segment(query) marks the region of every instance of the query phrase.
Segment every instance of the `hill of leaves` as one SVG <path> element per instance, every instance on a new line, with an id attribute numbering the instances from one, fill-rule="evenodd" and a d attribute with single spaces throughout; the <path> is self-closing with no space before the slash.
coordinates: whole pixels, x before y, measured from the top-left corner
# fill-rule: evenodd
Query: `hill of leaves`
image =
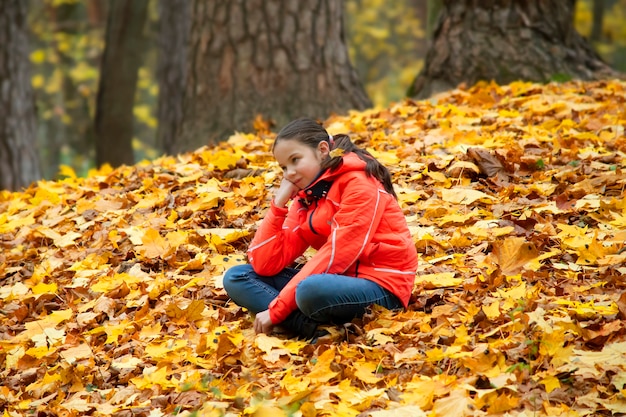
<path id="1" fill-rule="evenodd" d="M 281 177 L 269 149 L 274 135 L 260 119 L 255 133 L 233 135 L 227 143 L 176 157 L 166 157 L 119 169 L 103 168 L 82 179 L 65 167 L 62 181 L 43 181 L 21 192 L 0 195 L 0 408 L 5 416 L 162 416 L 166 415 L 347 416 L 594 416 L 626 413 L 626 255 L 625 82 L 607 81 L 541 85 L 520 82 L 505 86 L 486 84 L 452 91 L 430 101 L 403 101 L 388 108 L 330 117 L 325 123 L 331 133 L 348 132 L 392 169 L 399 197 L 421 258 L 410 309 L 395 313 L 375 308 L 363 318 L 340 328 L 329 326 L 330 339 L 313 344 L 279 335 L 254 335 L 249 314 L 229 301 L 220 284 L 224 268 L 245 261 L 245 249 Z"/>

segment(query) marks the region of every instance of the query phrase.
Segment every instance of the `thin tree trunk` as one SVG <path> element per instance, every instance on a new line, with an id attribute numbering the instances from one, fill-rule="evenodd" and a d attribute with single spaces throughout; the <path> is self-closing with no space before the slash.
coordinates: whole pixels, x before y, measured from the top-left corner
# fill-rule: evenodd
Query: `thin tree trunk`
<path id="1" fill-rule="evenodd" d="M 535 0 L 443 0 L 444 8 L 423 68 L 414 81 L 408 93 L 410 97 L 421 98 L 428 97 L 439 92 L 455 88 L 462 83 L 472 85 L 481 80 L 492 80 L 504 84 L 517 80 L 544 82 L 554 79 L 581 79 L 585 80 L 620 76 L 617 72 L 611 69 L 576 31 L 573 24 L 574 0 L 553 1 Z"/>
<path id="2" fill-rule="evenodd" d="M 592 28 L 591 33 L 589 38 L 591 42 L 599 42 L 602 38 L 602 32 L 604 12 L 605 7 L 604 0 L 593 0 Z"/>
<path id="3" fill-rule="evenodd" d="M 159 54 L 157 75 L 159 87 L 157 144 L 158 148 L 167 154 L 172 154 L 175 150 L 176 134 L 182 120 L 182 109 L 186 75 L 187 51 L 191 19 L 191 4 L 189 0 L 160 0 Z"/>
<path id="4" fill-rule="evenodd" d="M 36 145 L 36 131 L 37 125 L 33 92 L 31 83 L 27 25 L 27 3 L 21 0 L 0 0 L 0 69 L 0 185 L 1 189 L 18 190 L 41 178 L 41 174 Z"/>
<path id="5" fill-rule="evenodd" d="M 86 5 L 87 11 L 87 15 L 90 25 L 99 27 L 99 26 L 103 25 L 106 20 L 106 15 L 105 10 L 106 8 L 104 3 L 103 5 L 104 0 L 88 0 Z"/>
<path id="6" fill-rule="evenodd" d="M 341 0 L 322 0 L 313 2 L 305 0 L 195 0 L 193 4 L 192 25 L 182 124 L 176 151 L 185 151 L 225 139 L 236 131 L 251 131 L 257 114 L 280 125 L 294 118 L 304 116 L 323 119 L 331 114 L 370 107 L 371 103 L 350 62 L 343 29 L 343 5 Z"/>
<path id="7" fill-rule="evenodd" d="M 53 38 L 50 47 L 56 49 L 56 55 L 60 58 L 57 67 L 61 69 L 62 79 L 62 87 L 59 93 L 59 100 L 57 104 L 68 118 L 72 120 L 71 124 L 67 125 L 56 120 L 57 135 L 51 135 L 45 148 L 47 156 L 45 166 L 47 170 L 46 177 L 54 177 L 57 173 L 58 167 L 61 160 L 61 149 L 67 145 L 73 152 L 90 160 L 94 157 L 94 128 L 89 110 L 88 99 L 78 92 L 78 87 L 70 75 L 71 70 L 76 63 L 71 53 L 65 52 L 61 49 L 57 40 L 69 36 L 76 36 L 81 30 L 84 21 L 78 3 L 64 3 L 56 5 L 49 4 L 49 15 L 52 20 L 55 34 L 66 35 Z M 93 1 L 89 5 L 96 5 Z"/>
<path id="8" fill-rule="evenodd" d="M 139 69 L 144 45 L 143 30 L 147 14 L 148 0 L 111 0 L 107 25 L 105 50 L 103 56 L 97 98 L 95 123 L 96 143 L 96 162 L 98 166 L 108 163 L 114 166 L 134 163 L 132 144 L 133 132 L 133 107 Z"/>
<path id="9" fill-rule="evenodd" d="M 438 22 L 441 12 L 443 8 L 442 0 L 427 0 L 427 17 L 426 30 L 428 39 L 433 39 L 435 30 L 437 28 Z"/>

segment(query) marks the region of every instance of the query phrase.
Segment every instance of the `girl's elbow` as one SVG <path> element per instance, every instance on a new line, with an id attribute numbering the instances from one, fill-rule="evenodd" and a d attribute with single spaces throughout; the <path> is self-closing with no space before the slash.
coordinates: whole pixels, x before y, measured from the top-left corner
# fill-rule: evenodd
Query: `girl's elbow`
<path id="1" fill-rule="evenodd" d="M 252 267 L 256 274 L 263 276 L 272 276 L 277 274 L 282 270 L 277 267 L 276 263 L 272 262 L 260 262 L 251 260 L 250 263 Z"/>

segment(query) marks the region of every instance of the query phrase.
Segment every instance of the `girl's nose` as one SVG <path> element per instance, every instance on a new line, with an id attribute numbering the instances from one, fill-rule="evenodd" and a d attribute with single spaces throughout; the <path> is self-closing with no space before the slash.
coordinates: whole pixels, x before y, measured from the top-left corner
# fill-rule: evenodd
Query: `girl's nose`
<path id="1" fill-rule="evenodd" d="M 295 170 L 292 168 L 288 167 L 285 173 L 287 178 L 290 178 L 294 176 L 295 174 Z"/>

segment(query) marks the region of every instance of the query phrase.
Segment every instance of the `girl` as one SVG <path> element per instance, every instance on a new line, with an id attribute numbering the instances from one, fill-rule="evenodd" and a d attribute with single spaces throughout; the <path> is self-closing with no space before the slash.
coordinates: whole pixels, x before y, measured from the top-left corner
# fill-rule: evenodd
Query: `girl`
<path id="1" fill-rule="evenodd" d="M 393 188 L 389 171 L 366 151 L 353 144 L 347 135 L 339 135 L 334 138 L 318 123 L 309 119 L 297 119 L 286 125 L 278 134 L 273 145 L 273 154 L 283 171 L 284 176 L 267 213 L 248 248 L 249 265 L 239 265 L 228 270 L 224 277 L 224 288 L 234 302 L 256 314 L 254 328 L 257 333 L 270 333 L 274 325 L 279 324 L 307 339 L 315 336 L 318 323 L 344 323 L 363 315 L 369 306 L 376 304 L 391 310 L 406 307 L 413 287 L 417 266 L 417 252 Z M 318 250 L 300 270 L 288 267 L 310 246 Z"/>

